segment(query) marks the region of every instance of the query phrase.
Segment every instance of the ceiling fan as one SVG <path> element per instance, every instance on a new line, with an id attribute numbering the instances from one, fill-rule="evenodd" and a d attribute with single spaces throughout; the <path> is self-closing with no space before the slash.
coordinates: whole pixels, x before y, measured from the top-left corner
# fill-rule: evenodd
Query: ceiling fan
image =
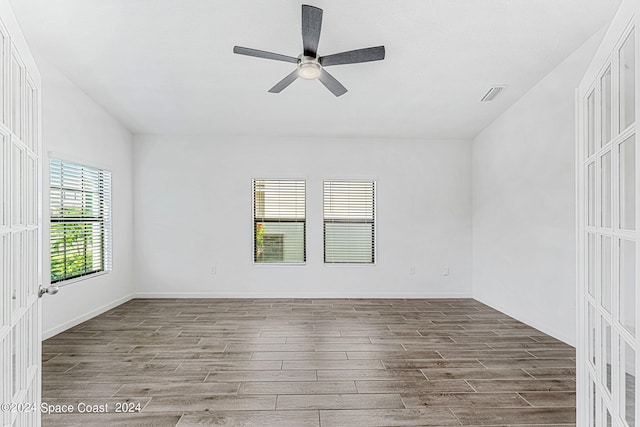
<path id="1" fill-rule="evenodd" d="M 302 27 L 303 53 L 295 57 L 254 49 L 238 46 L 234 46 L 233 52 L 238 54 L 293 63 L 298 67 L 269 90 L 270 93 L 279 93 L 299 77 L 310 80 L 317 79 L 330 91 L 337 97 L 342 95 L 348 91 L 343 85 L 323 68 L 328 66 L 366 62 L 381 60 L 385 58 L 385 46 L 380 46 L 360 49 L 319 57 L 317 52 L 321 30 L 323 10 L 319 8 L 307 5 L 302 5 Z"/>

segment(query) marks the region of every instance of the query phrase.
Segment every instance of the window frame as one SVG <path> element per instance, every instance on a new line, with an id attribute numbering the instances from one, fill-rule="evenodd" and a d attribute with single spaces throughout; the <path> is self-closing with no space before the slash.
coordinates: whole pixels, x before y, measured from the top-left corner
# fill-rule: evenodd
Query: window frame
<path id="1" fill-rule="evenodd" d="M 270 267 L 277 266 L 305 266 L 307 263 L 307 177 L 301 178 L 251 178 L 251 194 L 252 238 L 252 264 L 259 267 L 264 266 Z M 272 182 L 279 181 L 302 182 L 304 185 L 304 220 L 278 221 L 276 222 L 299 223 L 303 224 L 302 248 L 303 252 L 303 261 L 281 261 L 260 262 L 256 260 L 257 249 L 256 228 L 257 224 L 265 222 L 256 218 L 256 197 L 255 184 L 260 181 L 268 181 Z"/>
<path id="2" fill-rule="evenodd" d="M 323 179 L 322 184 L 322 242 L 323 266 L 333 268 L 356 267 L 371 267 L 377 265 L 379 257 L 379 250 L 377 240 L 378 236 L 377 215 L 378 183 L 378 178 L 335 178 Z M 359 262 L 355 261 L 343 262 L 326 262 L 326 239 L 324 206 L 326 194 L 325 193 L 325 184 L 326 182 L 363 183 L 368 183 L 373 184 L 373 207 L 372 211 L 373 219 L 371 223 L 373 227 L 372 244 L 372 262 Z"/>
<path id="3" fill-rule="evenodd" d="M 83 160 L 70 158 L 56 153 L 50 152 L 48 166 L 48 178 L 49 182 L 48 189 L 49 204 L 48 208 L 49 230 L 49 256 L 50 266 L 48 279 L 50 283 L 59 286 L 65 286 L 69 284 L 89 279 L 111 273 L 113 269 L 113 175 L 111 170 L 104 166 L 91 163 Z M 100 183 L 103 188 L 98 193 L 104 201 L 102 202 L 101 215 L 90 221 L 76 221 L 81 222 L 97 223 L 102 225 L 102 240 L 99 246 L 101 253 L 101 269 L 81 274 L 61 278 L 53 281 L 51 264 L 52 246 L 51 240 L 52 236 L 52 226 L 57 223 L 67 223 L 75 221 L 64 221 L 65 217 L 60 217 L 59 221 L 52 216 L 52 207 L 51 200 L 52 190 L 60 187 L 53 187 L 51 177 L 52 170 L 51 165 L 56 162 L 62 165 L 66 164 L 78 168 L 84 168 L 96 171 L 98 172 L 98 177 L 95 181 Z"/>

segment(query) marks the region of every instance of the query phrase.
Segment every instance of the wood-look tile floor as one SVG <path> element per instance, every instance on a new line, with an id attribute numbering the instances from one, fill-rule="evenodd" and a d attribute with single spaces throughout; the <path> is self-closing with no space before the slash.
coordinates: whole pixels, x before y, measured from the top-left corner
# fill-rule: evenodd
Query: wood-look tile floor
<path id="1" fill-rule="evenodd" d="M 73 405 L 75 413 L 43 415 L 43 425 L 175 426 L 210 425 L 239 426 L 440 426 L 575 425 L 575 348 L 471 299 L 406 300 L 398 299 L 135 299 L 43 342 L 43 402 L 49 405 Z M 108 413 L 77 413 L 85 405 L 107 405 Z M 116 413 L 115 408 L 128 409 L 139 404 L 140 412 Z"/>

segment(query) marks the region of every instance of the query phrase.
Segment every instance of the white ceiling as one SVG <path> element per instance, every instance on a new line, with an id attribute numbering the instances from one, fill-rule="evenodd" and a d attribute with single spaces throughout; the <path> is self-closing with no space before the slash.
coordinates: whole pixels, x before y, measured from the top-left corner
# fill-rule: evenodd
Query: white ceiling
<path id="1" fill-rule="evenodd" d="M 281 0 L 11 0 L 29 44 L 134 133 L 375 137 L 416 138 L 469 138 L 475 135 L 611 19 L 621 0 L 316 0 L 309 3 L 325 10 L 319 49 L 320 55 L 379 45 L 387 47 L 385 61 L 337 66 L 328 69 L 350 92 L 337 99 L 318 82 L 299 79 L 278 95 L 266 91 L 295 68 L 293 64 L 232 54 L 234 44 L 294 56 L 301 52 L 300 1 Z M 508 89 L 493 103 L 478 102 L 490 85 L 509 84 Z"/>

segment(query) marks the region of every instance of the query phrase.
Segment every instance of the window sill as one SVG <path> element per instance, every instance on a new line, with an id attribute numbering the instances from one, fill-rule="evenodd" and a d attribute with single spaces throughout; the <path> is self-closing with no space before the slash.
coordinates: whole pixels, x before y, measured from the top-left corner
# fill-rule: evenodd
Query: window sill
<path id="1" fill-rule="evenodd" d="M 325 267 L 332 268 L 361 268 L 374 267 L 378 264 L 375 262 L 373 263 L 323 263 L 324 268 Z"/>
<path id="2" fill-rule="evenodd" d="M 306 262 L 272 262 L 274 263 L 263 262 L 259 263 L 253 262 L 253 266 L 256 267 L 281 267 L 279 266 L 286 267 L 301 267 L 306 266 Z"/>
<path id="3" fill-rule="evenodd" d="M 102 271 L 82 276 L 81 276 L 74 278 L 64 280 L 52 283 L 50 284 L 54 286 L 62 287 L 78 282 L 98 277 L 98 276 L 102 276 L 110 273 L 110 271 Z"/>

